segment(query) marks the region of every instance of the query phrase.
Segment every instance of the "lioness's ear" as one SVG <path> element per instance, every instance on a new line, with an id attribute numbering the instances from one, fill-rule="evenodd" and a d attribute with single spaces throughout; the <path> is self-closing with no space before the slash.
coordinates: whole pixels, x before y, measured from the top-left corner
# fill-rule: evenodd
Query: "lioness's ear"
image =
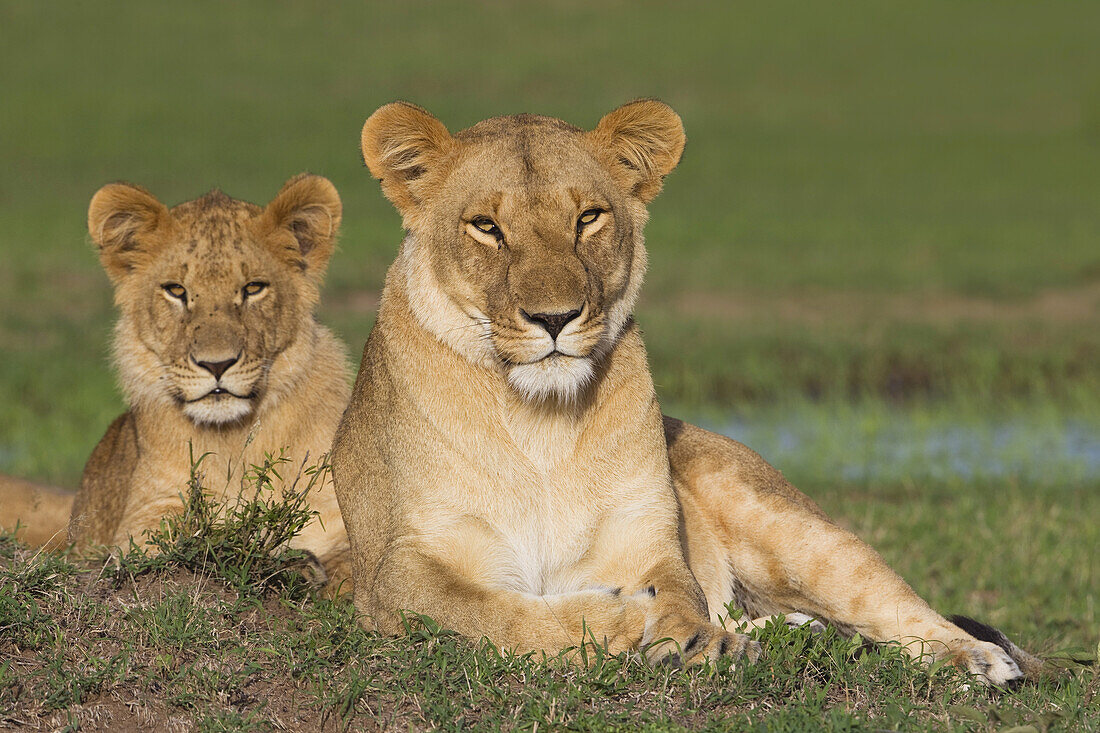
<path id="1" fill-rule="evenodd" d="M 455 141 L 443 124 L 424 109 L 406 102 L 396 102 L 381 107 L 366 120 L 361 134 L 361 148 L 364 161 L 374 177 L 380 180 L 384 194 L 404 216 L 411 215 L 424 200 L 432 181 L 441 170 L 445 157 L 455 148 Z"/>
<path id="2" fill-rule="evenodd" d="M 88 214 L 88 230 L 97 249 L 102 264 L 111 280 L 116 282 L 149 257 L 160 241 L 153 234 L 168 220 L 168 209 L 150 193 L 141 187 L 125 183 L 115 183 L 106 185 L 97 191 L 90 202 Z"/>
<path id="3" fill-rule="evenodd" d="M 680 160 L 686 140 L 681 119 L 669 106 L 657 100 L 645 99 L 625 104 L 602 118 L 595 129 L 588 134 L 599 152 L 603 154 L 614 175 L 626 189 L 646 203 L 655 197 L 661 188 L 663 177 L 673 170 Z"/>
<path id="4" fill-rule="evenodd" d="M 342 214 L 342 204 L 335 186 L 326 178 L 310 174 L 301 174 L 288 181 L 264 210 L 262 217 L 267 229 L 266 235 L 280 234 L 271 241 L 288 261 L 308 272 L 321 274 L 333 252 Z"/>

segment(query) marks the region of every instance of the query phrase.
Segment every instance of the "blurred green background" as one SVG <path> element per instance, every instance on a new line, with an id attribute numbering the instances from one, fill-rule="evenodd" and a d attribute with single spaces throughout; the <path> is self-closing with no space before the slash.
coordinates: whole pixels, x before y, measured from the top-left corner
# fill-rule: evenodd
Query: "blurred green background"
<path id="1" fill-rule="evenodd" d="M 171 204 L 217 188 L 262 204 L 291 176 L 305 169 L 332 178 L 345 199 L 345 225 L 319 314 L 358 352 L 371 326 L 381 281 L 401 237 L 400 221 L 362 166 L 357 147 L 359 127 L 371 110 L 393 99 L 414 100 L 457 130 L 492 115 L 530 111 L 591 127 L 606 111 L 637 96 L 660 96 L 682 114 L 689 140 L 684 160 L 652 207 L 649 279 L 639 311 L 663 405 L 745 438 L 940 597 L 1018 618 L 1040 601 L 1071 629 L 1095 628 L 1095 593 L 1063 591 L 1098 586 L 1091 550 L 1100 544 L 1100 163 L 1100 5 L 1093 3 L 971 2 L 491 2 L 312 3 L 307 2 L 0 2 L 0 470 L 75 486 L 84 460 L 121 404 L 108 362 L 112 296 L 83 230 L 87 201 L 101 184 L 120 179 L 140 183 Z M 929 570 L 932 555 L 951 568 L 977 556 L 976 569 L 957 587 Z M 959 459 L 952 435 L 978 436 L 973 458 Z M 1052 558 L 1039 580 L 1020 554 L 1034 551 Z M 1019 579 L 1011 597 L 991 597 L 1009 572 Z M 899 453 L 888 448 L 909 443 L 929 448 Z"/>

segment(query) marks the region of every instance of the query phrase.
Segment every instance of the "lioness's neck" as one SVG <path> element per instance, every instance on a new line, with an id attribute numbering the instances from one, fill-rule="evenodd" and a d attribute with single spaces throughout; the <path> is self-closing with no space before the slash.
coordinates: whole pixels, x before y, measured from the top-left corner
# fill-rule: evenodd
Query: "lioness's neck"
<path id="1" fill-rule="evenodd" d="M 438 280 L 427 252 L 418 251 L 422 246 L 414 233 L 409 232 L 403 241 L 399 255 L 387 277 L 387 288 L 399 288 L 404 300 L 404 306 L 422 328 L 472 363 L 494 372 L 496 364 L 491 346 L 485 337 L 483 328 L 488 319 L 485 314 L 466 311 L 449 297 Z"/>

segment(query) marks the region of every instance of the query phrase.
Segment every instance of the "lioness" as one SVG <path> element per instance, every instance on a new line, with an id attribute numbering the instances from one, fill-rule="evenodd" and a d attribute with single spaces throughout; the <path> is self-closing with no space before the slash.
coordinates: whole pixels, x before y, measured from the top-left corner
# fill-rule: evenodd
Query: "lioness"
<path id="1" fill-rule="evenodd" d="M 453 135 L 431 114 L 407 102 L 385 105 L 366 120 L 361 139 L 364 160 L 402 216 L 407 234 L 386 279 L 378 319 L 365 347 L 352 398 L 337 431 L 332 454 L 336 492 L 350 536 L 356 605 L 367 621 L 386 633 L 399 630 L 402 610 L 425 614 L 447 627 L 516 650 L 556 650 L 595 638 L 613 650 L 641 649 L 649 659 L 688 663 L 724 654 L 758 656 L 758 644 L 721 626 L 727 603 L 753 616 L 802 613 L 841 625 L 874 640 L 900 640 L 911 653 L 949 659 L 991 683 L 1003 683 L 1021 676 L 1019 665 L 997 645 L 975 639 L 933 611 L 872 549 L 842 529 L 755 453 L 732 441 L 661 415 L 633 311 L 647 261 L 642 236 L 648 204 L 679 160 L 686 140 L 679 117 L 664 103 L 645 99 L 614 110 L 588 133 L 557 119 L 528 115 L 493 118 Z"/>
<path id="2" fill-rule="evenodd" d="M 348 398 L 348 363 L 343 345 L 313 318 L 325 269 L 333 250 L 343 208 L 335 187 L 321 176 L 301 175 L 290 180 L 265 208 L 231 198 L 218 191 L 169 209 L 146 190 L 123 182 L 105 186 L 92 197 L 87 226 L 114 289 L 120 315 L 115 332 L 114 356 L 129 409 L 112 423 L 88 460 L 68 525 L 68 539 L 79 547 L 95 544 L 121 545 L 181 508 L 180 492 L 189 474 L 192 457 L 209 453 L 202 466 L 222 502 L 235 496 L 247 467 L 288 446 L 295 462 L 319 462 L 329 449 L 334 430 Z M 347 539 L 330 480 L 307 499 L 321 520 L 311 522 L 291 545 L 311 551 L 324 567 L 332 584 L 347 579 Z"/>

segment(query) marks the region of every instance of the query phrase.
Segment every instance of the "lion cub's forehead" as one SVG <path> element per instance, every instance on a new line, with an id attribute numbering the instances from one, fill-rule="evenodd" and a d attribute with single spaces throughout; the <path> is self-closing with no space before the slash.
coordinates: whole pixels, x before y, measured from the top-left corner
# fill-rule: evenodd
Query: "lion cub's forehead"
<path id="1" fill-rule="evenodd" d="M 602 191 L 611 178 L 594 155 L 581 130 L 558 119 L 531 115 L 491 118 L 455 135 L 463 144 L 464 151 L 454 177 L 468 193 L 474 196 L 503 192 L 521 192 L 551 194 L 555 191 L 572 191 L 597 187 Z"/>
<path id="2" fill-rule="evenodd" d="M 191 277 L 206 286 L 216 287 L 222 283 L 233 288 L 239 287 L 237 280 L 248 275 L 247 269 L 259 269 L 271 255 L 255 241 L 251 225 L 254 219 L 262 210 L 259 206 L 232 198 L 216 190 L 200 198 L 173 207 L 170 212 L 177 225 L 171 260 L 173 265 L 183 268 Z"/>
<path id="3" fill-rule="evenodd" d="M 222 239 L 231 236 L 243 234 L 248 222 L 260 212 L 261 208 L 255 204 L 231 198 L 217 189 L 199 198 L 180 204 L 172 208 L 170 212 L 181 229 L 196 238 L 207 239 Z"/>

